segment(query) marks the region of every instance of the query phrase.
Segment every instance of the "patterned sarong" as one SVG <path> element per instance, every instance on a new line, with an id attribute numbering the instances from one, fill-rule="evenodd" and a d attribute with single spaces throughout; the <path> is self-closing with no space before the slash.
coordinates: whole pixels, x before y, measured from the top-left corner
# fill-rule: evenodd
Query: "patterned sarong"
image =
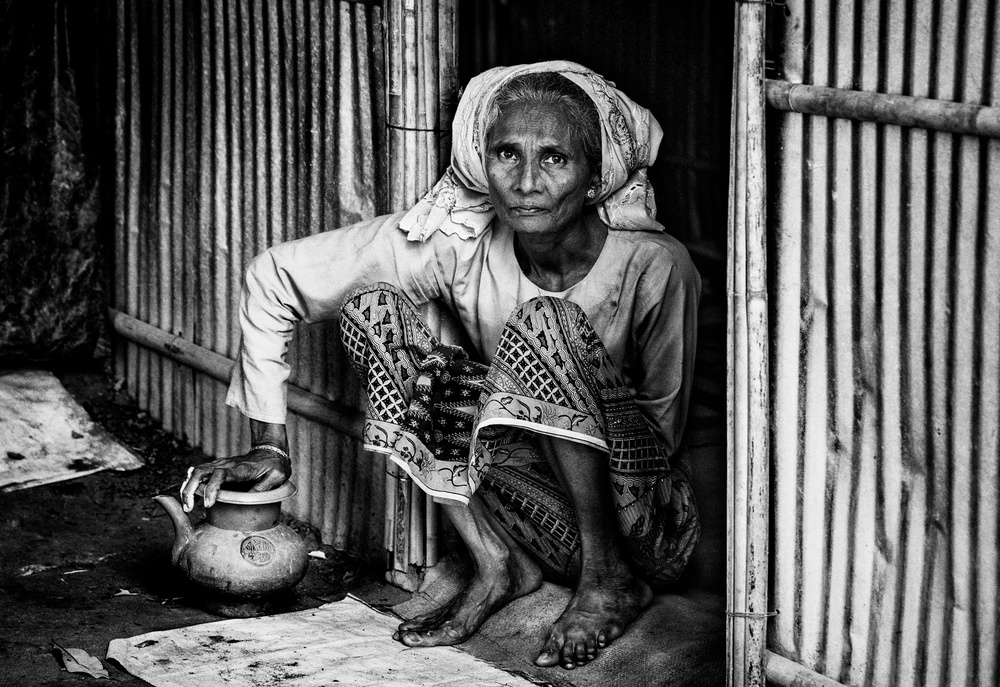
<path id="1" fill-rule="evenodd" d="M 567 580 L 578 574 L 580 563 L 579 536 L 573 507 L 535 443 L 537 433 L 600 448 L 608 453 L 610 481 L 618 527 L 634 565 L 652 583 L 668 582 L 680 575 L 700 532 L 693 491 L 681 463 L 672 464 L 633 401 L 632 395 L 580 307 L 559 298 L 536 298 L 522 305 L 510 316 L 490 367 L 468 359 L 463 349 L 437 342 L 406 297 L 387 284 L 377 284 L 352 292 L 343 306 L 341 324 L 342 340 L 368 390 L 368 417 L 365 427 L 365 448 L 387 455 L 436 500 L 466 502 L 477 493 L 505 529 L 554 577 Z"/>

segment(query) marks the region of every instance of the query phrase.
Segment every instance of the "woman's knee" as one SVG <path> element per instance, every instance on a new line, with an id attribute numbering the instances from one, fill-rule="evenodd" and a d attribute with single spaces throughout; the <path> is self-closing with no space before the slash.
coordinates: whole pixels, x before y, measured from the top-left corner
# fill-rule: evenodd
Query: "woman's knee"
<path id="1" fill-rule="evenodd" d="M 508 318 L 507 325 L 528 323 L 541 317 L 550 319 L 557 317 L 567 317 L 573 320 L 582 319 L 587 322 L 586 315 L 580 306 L 570 301 L 552 296 L 538 296 L 519 305 Z"/>
<path id="2" fill-rule="evenodd" d="M 386 303 L 388 301 L 401 301 L 405 302 L 409 300 L 393 285 L 386 282 L 375 282 L 352 290 L 346 297 L 341 307 L 341 316 L 348 314 L 362 311 L 370 305 Z"/>
<path id="3" fill-rule="evenodd" d="M 393 313 L 391 319 L 398 320 L 401 311 L 415 308 L 398 288 L 386 282 L 376 282 L 356 289 L 348 294 L 340 309 L 340 338 L 345 349 L 356 364 L 361 364 L 369 341 L 395 335 L 393 329 L 380 326 L 387 313 Z"/>
<path id="4" fill-rule="evenodd" d="M 508 319 L 504 333 L 501 337 L 501 346 L 512 340 L 525 339 L 536 342 L 532 345 L 545 349 L 560 350 L 574 358 L 589 360 L 602 356 L 607 357 L 607 350 L 583 309 L 577 304 L 567 300 L 550 296 L 540 296 L 527 301 L 516 308 Z"/>

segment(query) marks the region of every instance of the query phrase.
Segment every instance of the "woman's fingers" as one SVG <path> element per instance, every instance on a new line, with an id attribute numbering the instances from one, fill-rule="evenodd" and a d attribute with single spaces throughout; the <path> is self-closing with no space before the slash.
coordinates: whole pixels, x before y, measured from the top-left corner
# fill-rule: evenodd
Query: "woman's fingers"
<path id="1" fill-rule="evenodd" d="M 227 482 L 256 482 L 250 490 L 256 492 L 272 490 L 286 481 L 290 475 L 290 466 L 285 459 L 275 456 L 273 452 L 258 450 L 245 455 L 206 463 L 189 469 L 187 478 L 182 485 L 180 492 L 182 506 L 186 513 L 194 508 L 194 498 L 197 488 L 203 483 L 207 482 L 204 493 L 204 503 L 207 508 L 215 504 L 220 490 Z"/>
<path id="2" fill-rule="evenodd" d="M 215 467 L 215 462 L 189 468 L 187 477 L 180 489 L 180 498 L 183 509 L 186 512 L 193 510 L 195 492 L 200 484 L 212 473 Z"/>
<path id="3" fill-rule="evenodd" d="M 276 468 L 274 468 L 261 477 L 259 481 L 251 487 L 250 492 L 258 492 L 267 491 L 276 488 L 285 482 L 288 477 L 284 472 Z"/>
<path id="4" fill-rule="evenodd" d="M 228 471 L 217 467 L 211 474 L 203 493 L 203 500 L 206 508 L 212 507 L 215 503 L 219 491 L 227 480 Z"/>

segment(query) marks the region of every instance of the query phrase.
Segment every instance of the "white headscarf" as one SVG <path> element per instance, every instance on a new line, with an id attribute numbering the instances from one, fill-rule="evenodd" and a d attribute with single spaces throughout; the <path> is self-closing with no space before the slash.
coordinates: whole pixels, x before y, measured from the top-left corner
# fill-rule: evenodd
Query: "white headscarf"
<path id="1" fill-rule="evenodd" d="M 653 190 L 647 179 L 647 167 L 654 163 L 663 130 L 649 111 L 635 103 L 601 76 L 576 63 L 564 61 L 551 61 L 518 66 L 493 68 L 473 78 L 460 99 L 454 120 L 451 164 L 441 179 L 402 219 L 399 226 L 413 242 L 426 240 L 435 230 L 471 239 L 483 232 L 496 215 L 489 197 L 485 164 L 486 144 L 484 127 L 494 99 L 504 84 L 516 76 L 540 72 L 556 72 L 578 85 L 593 101 L 600 116 L 602 139 L 602 165 L 599 191 L 591 203 L 597 203 L 600 218 L 613 229 L 642 230 L 664 230 L 655 219 L 656 210 Z"/>

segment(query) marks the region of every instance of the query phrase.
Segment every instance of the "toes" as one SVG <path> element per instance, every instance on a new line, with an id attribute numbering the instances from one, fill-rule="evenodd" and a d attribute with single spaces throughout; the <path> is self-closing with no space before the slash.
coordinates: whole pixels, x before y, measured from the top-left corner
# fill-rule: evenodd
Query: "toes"
<path id="1" fill-rule="evenodd" d="M 554 667 L 558 662 L 558 654 L 543 650 L 535 659 L 535 665 L 542 667 Z"/>
<path id="2" fill-rule="evenodd" d="M 595 637 L 591 635 L 587 638 L 585 647 L 586 651 L 586 656 L 587 660 L 592 660 L 596 658 L 598 649 L 597 645 L 597 641 Z"/>
<path id="3" fill-rule="evenodd" d="M 605 634 L 606 638 L 606 643 L 609 644 L 614 640 L 621 636 L 624 632 L 624 628 L 616 623 L 612 623 L 607 629 Z"/>
<path id="4" fill-rule="evenodd" d="M 409 647 L 432 646 L 448 646 L 462 643 L 470 636 L 463 626 L 446 623 L 438 626 L 418 629 L 398 630 L 393 634 L 393 638 Z"/>
<path id="5" fill-rule="evenodd" d="M 560 661 L 561 665 L 564 669 L 571 670 L 577 666 L 577 649 L 579 645 L 578 643 L 568 639 L 564 644 L 561 653 L 561 657 Z"/>
<path id="6" fill-rule="evenodd" d="M 398 626 L 398 631 L 399 633 L 413 630 L 420 626 L 420 619 L 416 618 L 402 622 Z"/>
<path id="7" fill-rule="evenodd" d="M 409 631 L 405 632 L 396 632 L 393 637 L 405 645 L 411 647 L 420 646 L 422 643 L 422 635 L 416 632 Z"/>
<path id="8" fill-rule="evenodd" d="M 535 660 L 535 665 L 542 667 L 554 667 L 559 663 L 560 657 L 560 653 L 558 644 L 550 638 L 541 651 Z"/>

